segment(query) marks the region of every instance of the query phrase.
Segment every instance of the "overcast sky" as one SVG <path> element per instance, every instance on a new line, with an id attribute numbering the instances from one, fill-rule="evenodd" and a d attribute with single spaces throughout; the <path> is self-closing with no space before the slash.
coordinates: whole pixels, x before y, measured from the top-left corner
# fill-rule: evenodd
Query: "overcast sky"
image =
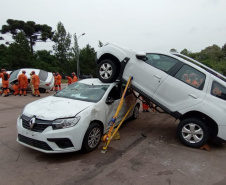
<path id="1" fill-rule="evenodd" d="M 103 43 L 112 42 L 121 45 L 136 51 L 150 51 L 154 50 L 163 51 L 168 51 L 174 47 L 179 52 L 185 48 L 193 52 L 198 52 L 206 47 L 215 44 L 221 47 L 226 43 L 226 0 L 41 0 L 37 1 L 31 0 L 0 0 L 0 27 L 5 24 L 7 19 L 11 19 L 27 21 L 33 21 L 39 24 L 46 24 L 50 26 L 55 30 L 58 22 L 62 22 L 67 32 L 71 34 L 76 33 L 78 36 L 85 32 L 85 35 L 79 38 L 79 46 L 82 48 L 89 44 L 97 50 L 99 40 Z M 34 50 L 43 49 L 52 49 L 52 42 L 44 44 L 38 44 Z"/>

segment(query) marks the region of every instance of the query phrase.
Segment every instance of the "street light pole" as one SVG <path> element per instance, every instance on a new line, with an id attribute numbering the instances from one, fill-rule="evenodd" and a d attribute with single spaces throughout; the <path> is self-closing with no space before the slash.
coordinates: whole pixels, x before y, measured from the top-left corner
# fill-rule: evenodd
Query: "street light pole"
<path id="1" fill-rule="evenodd" d="M 78 48 L 77 55 L 77 77 L 79 80 L 80 71 L 79 62 L 79 58 L 80 50 L 78 44 L 78 39 L 82 36 L 86 34 L 84 33 L 80 35 L 77 39 L 77 44 Z"/>

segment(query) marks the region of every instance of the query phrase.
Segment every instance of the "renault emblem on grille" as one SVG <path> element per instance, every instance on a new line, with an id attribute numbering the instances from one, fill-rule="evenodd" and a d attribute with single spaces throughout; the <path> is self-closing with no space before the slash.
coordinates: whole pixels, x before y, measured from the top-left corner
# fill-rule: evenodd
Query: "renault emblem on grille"
<path id="1" fill-rule="evenodd" d="M 35 116 L 31 118 L 29 122 L 30 129 L 32 129 L 35 123 L 36 118 L 35 117 Z"/>

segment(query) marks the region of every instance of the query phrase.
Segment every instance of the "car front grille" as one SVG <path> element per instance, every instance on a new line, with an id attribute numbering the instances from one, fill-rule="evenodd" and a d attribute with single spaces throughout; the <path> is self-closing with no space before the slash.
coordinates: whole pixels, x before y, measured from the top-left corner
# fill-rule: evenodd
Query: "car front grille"
<path id="1" fill-rule="evenodd" d="M 18 134 L 18 140 L 21 142 L 34 147 L 45 150 L 50 151 L 53 149 L 46 143 L 42 141 L 40 141 L 33 139 L 27 137 L 22 135 Z"/>
<path id="2" fill-rule="evenodd" d="M 31 118 L 24 115 L 21 116 L 22 122 L 22 126 L 26 129 L 31 130 L 35 132 L 42 132 L 49 126 L 51 126 L 51 122 L 50 121 L 46 121 L 38 119 L 36 119 L 36 122 L 35 122 L 33 127 L 31 129 L 29 122 Z"/>

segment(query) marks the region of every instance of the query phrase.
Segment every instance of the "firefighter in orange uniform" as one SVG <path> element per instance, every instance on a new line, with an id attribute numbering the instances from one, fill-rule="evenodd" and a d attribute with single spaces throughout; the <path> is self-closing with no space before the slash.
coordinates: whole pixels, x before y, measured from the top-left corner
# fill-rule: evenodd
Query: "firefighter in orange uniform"
<path id="1" fill-rule="evenodd" d="M 74 71 L 72 74 L 72 83 L 74 83 L 78 81 L 77 77 Z"/>
<path id="2" fill-rule="evenodd" d="M 20 94 L 20 97 L 23 93 L 24 96 L 27 96 L 26 91 L 27 91 L 28 81 L 26 74 L 25 76 L 26 72 L 24 69 L 22 72 L 23 73 L 19 75 L 18 79 L 20 90 L 19 96 Z"/>
<path id="3" fill-rule="evenodd" d="M 33 73 L 32 78 L 32 84 L 34 87 L 34 95 L 40 97 L 39 87 L 40 81 L 39 76 L 35 74 L 35 71 L 32 71 L 32 75 Z"/>
<path id="4" fill-rule="evenodd" d="M 0 73 L 0 78 L 2 78 L 2 85 L 4 96 L 5 97 L 9 96 L 9 81 L 10 75 L 5 71 L 7 70 L 3 69 L 0 71 L 3 73 Z"/>
<path id="5" fill-rule="evenodd" d="M 64 77 L 68 80 L 68 84 L 69 86 L 72 82 L 72 78 L 69 76 Z"/>
<path id="6" fill-rule="evenodd" d="M 56 83 L 55 87 L 55 91 L 58 91 L 58 86 L 60 91 L 61 89 L 61 80 L 62 78 L 60 74 L 58 73 L 60 72 L 57 72 L 55 77 Z"/>
<path id="7" fill-rule="evenodd" d="M 14 91 L 13 95 L 15 95 L 15 96 L 19 94 L 19 85 L 17 81 L 12 87 L 12 88 Z"/>

